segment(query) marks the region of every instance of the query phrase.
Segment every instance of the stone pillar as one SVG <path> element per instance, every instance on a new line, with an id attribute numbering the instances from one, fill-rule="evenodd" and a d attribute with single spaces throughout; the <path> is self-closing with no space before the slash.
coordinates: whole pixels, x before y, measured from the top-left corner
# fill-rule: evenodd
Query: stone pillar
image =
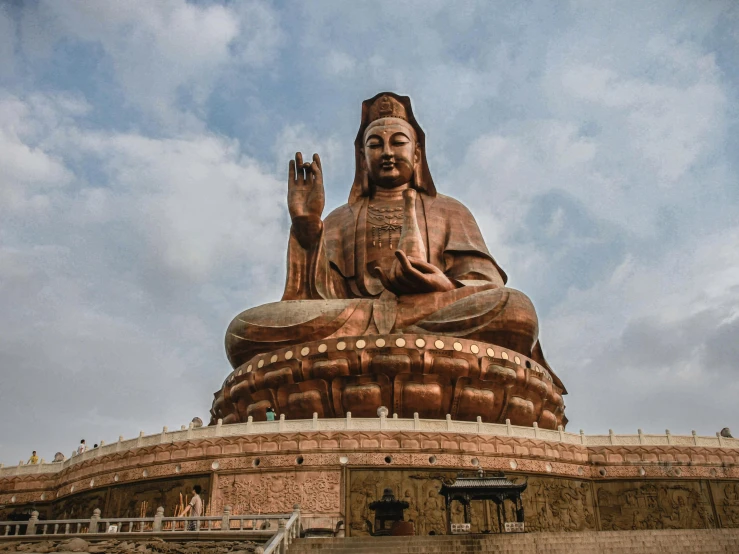
<path id="1" fill-rule="evenodd" d="M 162 532 L 162 520 L 164 516 L 164 508 L 160 506 L 157 508 L 153 524 L 153 532 Z"/>
<path id="2" fill-rule="evenodd" d="M 296 503 L 293 507 L 293 513 L 297 515 L 295 522 L 292 529 L 292 538 L 300 538 L 301 521 L 300 510 L 300 504 Z"/>
<path id="3" fill-rule="evenodd" d="M 36 527 L 38 520 L 39 512 L 34 510 L 31 515 L 30 519 L 28 521 L 25 535 L 36 535 Z"/>
<path id="4" fill-rule="evenodd" d="M 230 531 L 230 524 L 231 506 L 227 505 L 223 507 L 223 512 L 221 526 L 221 531 Z"/>
<path id="5" fill-rule="evenodd" d="M 286 523 L 284 519 L 280 519 L 278 523 L 278 534 L 282 534 L 283 538 L 282 542 L 280 544 L 280 554 L 286 554 L 287 550 L 287 535 L 285 531 Z"/>
<path id="6" fill-rule="evenodd" d="M 88 533 L 97 533 L 98 531 L 99 522 L 101 514 L 101 509 L 97 508 L 93 510 L 93 514 L 90 520 L 89 528 L 88 529 Z"/>

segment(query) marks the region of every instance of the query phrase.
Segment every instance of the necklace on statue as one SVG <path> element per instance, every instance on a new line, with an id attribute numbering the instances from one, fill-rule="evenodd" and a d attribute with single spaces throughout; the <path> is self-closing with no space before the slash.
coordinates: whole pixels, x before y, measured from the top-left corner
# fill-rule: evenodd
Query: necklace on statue
<path id="1" fill-rule="evenodd" d="M 397 246 L 402 231 L 403 211 L 403 206 L 379 205 L 368 205 L 367 218 L 371 228 L 372 240 L 372 245 L 382 248 L 383 242 L 383 238 L 387 237 L 388 247 L 392 250 L 394 241 Z M 393 241 L 394 235 L 397 235 L 397 240 Z"/>

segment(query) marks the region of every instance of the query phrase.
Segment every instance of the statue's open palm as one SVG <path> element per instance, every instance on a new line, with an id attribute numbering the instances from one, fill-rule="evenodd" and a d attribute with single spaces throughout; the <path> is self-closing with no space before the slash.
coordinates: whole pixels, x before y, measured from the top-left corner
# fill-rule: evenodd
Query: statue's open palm
<path id="1" fill-rule="evenodd" d="M 288 207 L 292 222 L 296 224 L 301 220 L 320 220 L 325 204 L 325 197 L 321 164 L 318 154 L 313 154 L 313 161 L 304 163 L 302 153 L 297 152 L 294 160 L 289 161 L 288 196 Z"/>

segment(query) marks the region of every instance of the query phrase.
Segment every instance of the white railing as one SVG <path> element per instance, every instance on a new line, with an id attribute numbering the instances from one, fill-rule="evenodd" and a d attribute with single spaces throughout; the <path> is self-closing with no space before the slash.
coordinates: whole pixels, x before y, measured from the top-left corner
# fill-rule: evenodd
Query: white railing
<path id="1" fill-rule="evenodd" d="M 722 437 L 718 432 L 715 436 L 699 436 L 693 431 L 691 435 L 672 435 L 669 430 L 662 434 L 643 434 L 640 429 L 637 434 L 621 435 L 611 432 L 606 435 L 585 435 L 583 431 L 579 433 L 566 432 L 562 429 L 552 430 L 512 425 L 508 421 L 504 424 L 483 423 L 479 417 L 477 421 L 454 421 L 448 414 L 445 420 L 396 417 L 354 418 L 348 412 L 345 418 L 318 418 L 316 414 L 310 420 L 286 420 L 283 415 L 276 421 L 255 422 L 250 419 L 245 423 L 223 425 L 220 421 L 214 426 L 195 428 L 191 424 L 189 428 L 169 432 L 165 426 L 161 433 L 146 436 L 142 431 L 138 438 L 125 440 L 121 436 L 116 443 L 102 445 L 60 462 L 28 464 L 0 468 L 0 478 L 43 473 L 56 473 L 84 461 L 145 446 L 219 437 L 276 433 L 321 431 L 322 432 L 359 430 L 366 431 L 399 431 L 448 432 L 494 436 L 508 436 L 520 438 L 533 438 L 555 442 L 588 446 L 621 445 L 667 445 L 739 448 L 739 439 Z"/>
<path id="2" fill-rule="evenodd" d="M 289 518 L 288 522 L 299 520 L 299 506 L 296 505 L 292 514 L 253 514 L 233 515 L 229 506 L 224 507 L 222 516 L 178 517 L 164 517 L 164 508 L 158 507 L 155 517 L 135 518 L 115 518 L 101 517 L 100 509 L 95 509 L 90 519 L 38 520 L 39 513 L 35 510 L 28 521 L 21 522 L 13 521 L 0 521 L 0 536 L 20 535 L 42 535 L 49 536 L 94 534 L 98 533 L 133 534 L 189 532 L 223 532 L 262 536 L 275 529 L 272 539 L 279 535 L 281 529 L 279 525 Z"/>
<path id="3" fill-rule="evenodd" d="M 284 519 L 279 521 L 277 533 L 268 541 L 263 550 L 256 548 L 256 554 L 266 554 L 285 554 L 288 550 L 291 543 L 300 536 L 301 523 L 299 506 L 296 505 L 294 511 L 286 523 Z"/>

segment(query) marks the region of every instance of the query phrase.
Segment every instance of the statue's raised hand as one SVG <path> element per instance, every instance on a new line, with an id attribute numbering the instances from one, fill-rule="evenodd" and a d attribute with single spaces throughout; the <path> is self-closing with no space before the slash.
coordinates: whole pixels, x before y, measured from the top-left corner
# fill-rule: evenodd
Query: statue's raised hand
<path id="1" fill-rule="evenodd" d="M 288 194 L 288 206 L 294 233 L 303 247 L 308 248 L 314 246 L 320 235 L 322 228 L 321 216 L 325 205 L 325 197 L 323 185 L 323 177 L 320 159 L 317 153 L 313 155 L 313 161 L 304 163 L 302 153 L 297 152 L 294 160 L 289 161 Z"/>

